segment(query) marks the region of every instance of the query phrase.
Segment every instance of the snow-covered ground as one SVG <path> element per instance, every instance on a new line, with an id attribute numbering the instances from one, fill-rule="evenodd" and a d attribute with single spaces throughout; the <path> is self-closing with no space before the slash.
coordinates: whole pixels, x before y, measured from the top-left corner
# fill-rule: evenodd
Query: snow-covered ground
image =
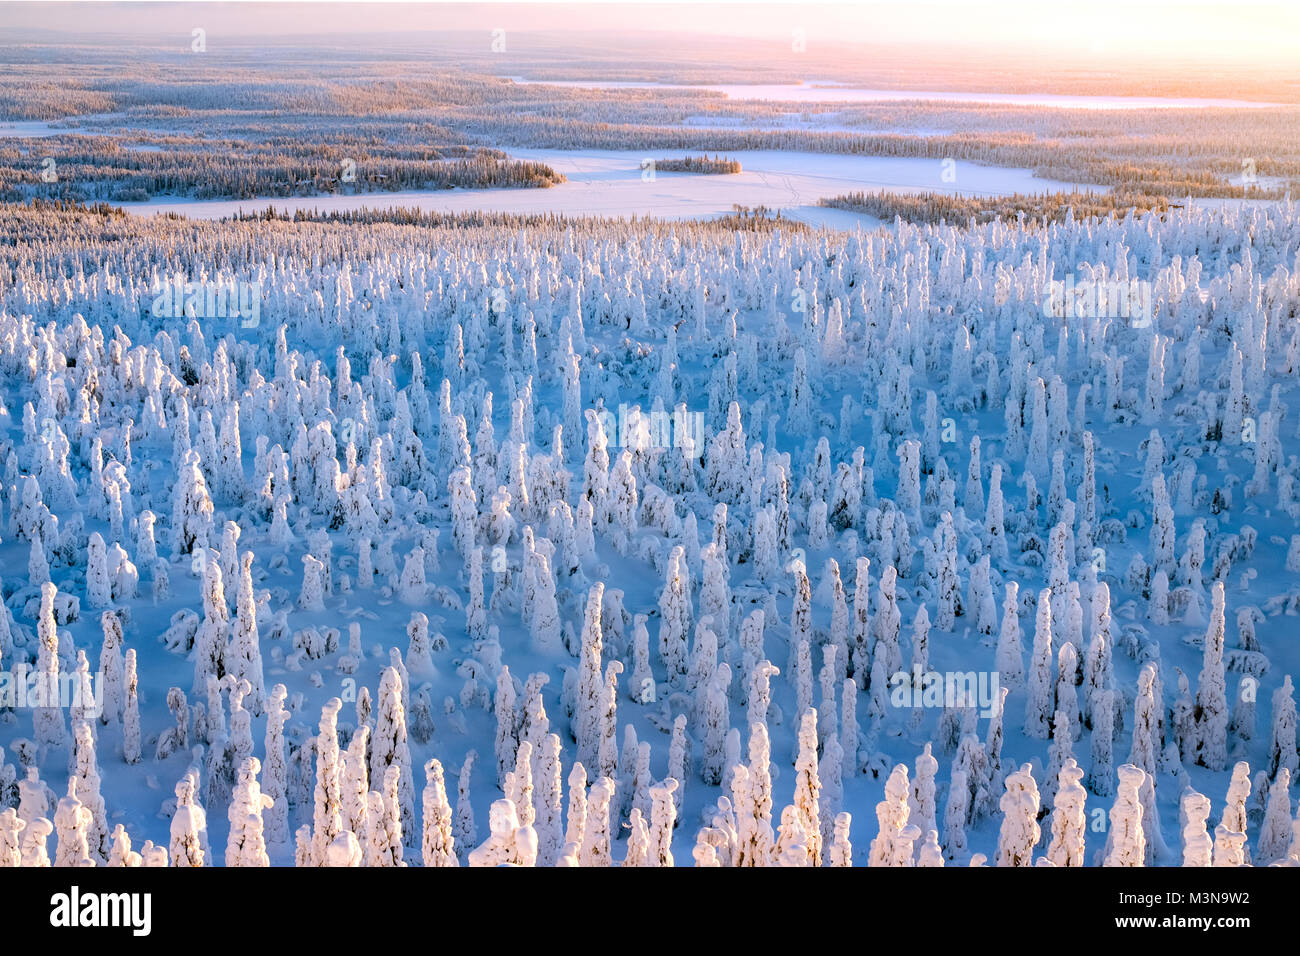
<path id="1" fill-rule="evenodd" d="M 11 121 L 0 120 L 0 140 L 9 139 L 36 139 L 69 134 L 100 135 L 106 131 L 101 127 L 88 127 L 82 124 L 87 121 L 106 121 L 124 118 L 124 114 L 113 114 L 103 113 L 72 117 L 57 121 Z"/>
<path id="2" fill-rule="evenodd" d="M 219 218 L 273 208 L 280 212 L 317 209 L 326 211 L 397 206 L 448 212 L 484 211 L 518 213 L 559 213 L 572 216 L 649 217 L 668 219 L 706 218 L 731 211 L 734 205 L 764 206 L 805 222 L 843 228 L 874 225 L 873 218 L 816 206 L 818 200 L 857 191 L 885 190 L 946 192 L 980 196 L 1071 189 L 1077 185 L 1036 178 L 1030 171 L 959 162 L 948 168 L 939 160 L 774 151 L 735 151 L 726 155 L 741 162 L 744 172 L 732 175 L 649 172 L 644 163 L 680 155 L 680 151 L 571 151 L 547 149 L 510 149 L 511 157 L 544 162 L 565 175 L 569 181 L 547 189 L 505 189 L 378 193 L 244 200 L 155 200 L 121 205 L 134 214 L 177 213 L 193 218 Z"/>

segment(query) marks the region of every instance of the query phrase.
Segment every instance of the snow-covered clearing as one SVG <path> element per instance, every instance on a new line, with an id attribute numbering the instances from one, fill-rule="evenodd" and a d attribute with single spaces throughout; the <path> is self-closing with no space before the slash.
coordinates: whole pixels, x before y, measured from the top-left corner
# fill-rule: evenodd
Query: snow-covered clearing
<path id="1" fill-rule="evenodd" d="M 127 211 L 140 215 L 170 212 L 208 220 L 273 208 L 280 213 L 314 209 L 328 211 L 397 206 L 447 212 L 555 213 L 578 216 L 696 219 L 730 212 L 735 205 L 767 207 L 804 222 L 842 228 L 875 224 L 872 218 L 818 207 L 817 200 L 860 190 L 935 191 L 979 196 L 1072 189 L 1076 185 L 1035 178 L 1029 170 L 1000 168 L 958 161 L 952 169 L 956 179 L 946 180 L 944 164 L 938 160 L 773 151 L 742 151 L 726 153 L 743 164 L 743 173 L 727 175 L 651 172 L 644 163 L 677 155 L 682 151 L 571 151 L 547 149 L 511 149 L 512 158 L 544 162 L 565 175 L 569 181 L 547 189 L 504 189 L 377 193 L 227 201 L 165 200 L 121 204 Z"/>

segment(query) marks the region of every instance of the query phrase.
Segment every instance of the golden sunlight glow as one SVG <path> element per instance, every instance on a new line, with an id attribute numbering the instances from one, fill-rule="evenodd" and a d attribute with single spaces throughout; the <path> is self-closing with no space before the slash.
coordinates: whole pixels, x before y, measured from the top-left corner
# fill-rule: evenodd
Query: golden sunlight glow
<path id="1" fill-rule="evenodd" d="M 1208 68 L 1215 64 L 1294 65 L 1300 52 L 1300 3 L 1295 0 L 1218 0 L 895 0 L 888 2 L 788 3 L 754 0 L 648 3 L 629 0 L 565 3 L 525 2 L 430 3 L 422 2 L 239 2 L 218 4 L 136 3 L 3 4 L 1 35 L 25 29 L 132 35 L 143 41 L 160 34 L 189 29 L 198 10 L 209 28 L 246 36 L 476 31 L 506 24 L 514 30 L 582 33 L 600 30 L 622 34 L 688 33 L 724 36 L 781 38 L 801 29 L 811 42 L 842 45 L 918 44 L 987 53 L 1010 50 L 1027 57 L 1062 58 L 1095 66 L 1180 61 Z M 62 14 L 53 23 L 51 8 Z"/>

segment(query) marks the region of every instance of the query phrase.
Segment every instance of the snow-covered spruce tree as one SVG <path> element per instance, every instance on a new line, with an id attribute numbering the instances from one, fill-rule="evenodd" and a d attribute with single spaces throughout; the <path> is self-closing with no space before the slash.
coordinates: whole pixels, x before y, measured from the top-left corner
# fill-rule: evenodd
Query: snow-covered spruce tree
<path id="1" fill-rule="evenodd" d="M 787 661 L 787 671 L 797 683 L 800 672 L 798 657 L 803 652 L 803 644 L 810 643 L 814 635 L 812 631 L 811 587 L 803 561 L 796 559 L 790 562 L 789 568 L 794 580 L 788 644 L 789 655 Z"/>
<path id="2" fill-rule="evenodd" d="M 818 731 L 819 739 L 824 741 L 834 734 L 838 734 L 838 712 L 835 692 L 836 686 L 836 674 L 837 648 L 832 644 L 823 648 L 823 665 L 819 675 L 821 715 Z"/>
<path id="3" fill-rule="evenodd" d="M 624 859 L 619 865 L 623 867 L 647 867 L 649 838 L 648 830 L 642 812 L 639 808 L 634 808 L 630 813 L 627 825 L 629 831 L 626 852 Z"/>
<path id="4" fill-rule="evenodd" d="M 1132 764 L 1125 764 L 1118 768 L 1118 793 L 1109 814 L 1110 827 L 1104 865 L 1110 867 L 1137 867 L 1145 865 L 1145 839 L 1140 792 L 1145 782 L 1146 773 Z"/>
<path id="5" fill-rule="evenodd" d="M 171 823 L 169 854 L 173 866 L 184 867 L 201 867 L 209 864 L 206 831 L 206 813 L 197 800 L 197 770 L 190 770 L 177 784 L 175 788 L 176 806 Z"/>
<path id="6" fill-rule="evenodd" d="M 312 867 L 311 848 L 311 827 L 305 824 L 295 831 L 294 838 L 294 866 L 300 868 Z M 369 861 L 369 848 L 366 848 L 365 865 L 371 865 Z M 376 798 L 382 802 L 382 798 L 375 794 Z"/>
<path id="7" fill-rule="evenodd" d="M 137 662 L 135 648 L 126 650 L 124 669 L 125 698 L 123 724 L 123 759 L 128 764 L 137 764 L 141 758 L 140 702 L 138 692 Z"/>
<path id="8" fill-rule="evenodd" d="M 1171 580 L 1176 571 L 1174 516 L 1163 475 L 1158 473 L 1154 477 L 1152 493 L 1153 499 L 1153 520 L 1150 532 L 1150 546 L 1153 569 L 1164 572 Z"/>
<path id="9" fill-rule="evenodd" d="M 415 833 L 414 795 L 405 711 L 402 701 L 402 680 L 394 666 L 384 670 L 380 683 L 375 729 L 372 738 L 370 762 L 371 781 L 386 781 L 386 770 L 395 765 L 399 771 L 396 788 L 396 799 L 400 811 L 401 833 L 411 835 Z"/>
<path id="10" fill-rule="evenodd" d="M 1156 702 L 1154 688 L 1157 678 L 1156 664 L 1148 662 L 1139 674 L 1135 707 L 1132 746 L 1128 762 L 1141 768 L 1146 775 L 1141 793 L 1143 816 L 1147 830 L 1151 835 L 1146 844 L 1146 865 L 1151 865 L 1154 855 L 1163 855 L 1166 849 L 1159 828 L 1155 790 L 1159 736 L 1158 724 L 1160 709 Z"/>
<path id="11" fill-rule="evenodd" d="M 86 832 L 91 858 L 100 866 L 106 861 L 111 848 L 105 803 L 101 791 L 101 777 L 95 753 L 95 744 L 90 721 L 78 721 L 75 730 L 74 770 L 71 781 L 75 786 L 75 795 L 90 814 L 90 822 Z"/>
<path id="12" fill-rule="evenodd" d="M 265 695 L 263 670 L 251 571 L 253 552 L 244 552 L 240 560 L 238 587 L 236 602 L 236 617 L 233 625 L 230 647 L 231 658 L 228 662 L 230 671 L 237 680 L 246 680 L 251 689 L 244 699 L 244 704 L 253 715 L 261 715 Z"/>
<path id="13" fill-rule="evenodd" d="M 1293 776 L 1300 772 L 1300 754 L 1297 750 L 1297 713 L 1290 674 L 1284 676 L 1282 684 L 1274 693 L 1272 699 L 1272 715 L 1268 766 L 1271 773 L 1276 775 L 1283 769 L 1289 770 Z"/>
<path id="14" fill-rule="evenodd" d="M 844 769 L 847 776 L 853 779 L 859 772 L 859 746 L 860 736 L 857 718 L 857 686 L 851 678 L 845 678 L 841 696 L 841 717 L 839 734 L 845 757 Z"/>
<path id="15" fill-rule="evenodd" d="M 686 687 L 695 697 L 695 715 L 697 720 L 702 717 L 704 710 L 704 698 L 709 684 L 718 665 L 718 637 L 711 627 L 712 620 L 702 617 L 696 625 L 695 637 L 691 651 Z"/>
<path id="16" fill-rule="evenodd" d="M 719 636 L 723 643 L 730 643 L 732 639 L 730 588 L 727 581 L 726 554 L 716 544 L 710 543 L 701 552 L 703 573 L 699 599 L 699 616 L 701 620 L 708 618 L 711 627 Z M 725 537 L 725 525 L 722 529 Z"/>
<path id="17" fill-rule="evenodd" d="M 610 828 L 609 809 L 615 788 L 614 781 L 603 775 L 592 786 L 588 795 L 582 841 L 580 845 L 580 860 L 582 866 L 608 867 L 613 865 L 610 853 Z"/>
<path id="18" fill-rule="evenodd" d="M 945 512 L 941 517 L 937 531 L 938 541 L 937 613 L 935 623 L 941 631 L 949 632 L 954 629 L 956 616 L 961 613 L 960 586 L 957 563 L 957 538 L 953 527 L 951 514 Z"/>
<path id="19" fill-rule="evenodd" d="M 344 830 L 327 849 L 326 860 L 322 865 L 328 867 L 359 867 L 364 865 L 364 851 L 360 842 L 352 831 Z"/>
<path id="20" fill-rule="evenodd" d="M 926 743 L 922 753 L 917 757 L 914 776 L 909 797 L 909 821 L 917 825 L 925 835 L 935 831 L 937 826 L 935 793 L 936 789 L 935 779 L 938 769 L 938 762 L 932 755 L 932 744 Z M 923 847 L 917 847 L 918 858 Z"/>
<path id="21" fill-rule="evenodd" d="M 1188 787 L 1183 793 L 1180 802 L 1180 816 L 1183 821 L 1183 849 L 1182 866 L 1187 867 L 1207 867 L 1212 865 L 1213 840 L 1207 832 L 1207 822 L 1211 809 L 1210 799 Z"/>
<path id="22" fill-rule="evenodd" d="M 725 758 L 726 739 L 730 729 L 728 694 L 731 680 L 730 667 L 724 662 L 718 666 L 703 689 L 704 699 L 703 715 L 704 733 L 704 754 L 701 766 L 701 775 L 706 784 L 715 785 L 722 783 Z"/>
<path id="23" fill-rule="evenodd" d="M 755 828 L 752 834 L 753 845 L 749 855 L 754 861 L 755 866 L 768 865 L 760 861 L 769 860 L 774 846 L 772 781 L 769 738 L 766 725 L 751 723 L 748 747 L 748 766 L 749 796 L 755 821 Z"/>
<path id="24" fill-rule="evenodd" d="M 76 649 L 76 666 L 72 676 L 71 685 L 68 689 L 69 699 L 69 714 L 74 731 L 81 722 L 90 725 L 92 737 L 95 733 L 96 726 L 94 722 L 99 705 L 94 689 L 87 656 L 84 650 Z"/>
<path id="25" fill-rule="evenodd" d="M 870 650 L 872 636 L 869 600 L 870 582 L 870 559 L 864 556 L 859 556 L 856 563 L 856 570 L 852 622 L 852 671 L 855 683 L 861 690 L 866 690 L 871 669 Z"/>
<path id="26" fill-rule="evenodd" d="M 402 770 L 398 764 L 390 764 L 383 774 L 381 800 L 376 806 L 373 791 L 368 813 L 372 841 L 380 851 L 380 865 L 388 867 L 403 867 L 407 865 L 404 859 L 404 845 L 408 838 L 402 824 L 403 811 L 401 790 Z"/>
<path id="27" fill-rule="evenodd" d="M 261 766 L 256 757 L 245 757 L 239 768 L 237 781 L 228 810 L 230 824 L 225 859 L 226 867 L 266 867 L 270 865 L 264 835 L 263 811 L 273 804 L 272 799 L 263 793 L 257 779 Z"/>
<path id="28" fill-rule="evenodd" d="M 938 831 L 934 829 L 929 829 L 924 836 L 924 843 L 917 849 L 917 867 L 945 867 L 945 858 L 938 839 Z"/>
<path id="29" fill-rule="evenodd" d="M 981 777 L 988 780 L 986 805 L 991 809 L 992 796 L 1003 791 L 1005 776 L 1002 763 L 1002 748 L 1005 735 L 1004 730 L 1005 709 L 1006 699 L 1010 692 L 1007 688 L 1001 687 L 992 703 L 993 711 L 988 724 L 983 752 L 984 767 L 981 771 Z M 974 710 L 967 710 L 967 715 L 972 714 Z"/>
<path id="30" fill-rule="evenodd" d="M 822 786 L 818 771 L 817 711 L 810 708 L 803 713 L 798 732 L 798 749 L 795 764 L 795 785 L 793 801 L 805 838 L 810 865 L 822 866 L 822 841 L 820 831 L 820 798 Z"/>
<path id="31" fill-rule="evenodd" d="M 272 802 L 264 814 L 265 836 L 269 844 L 278 845 L 287 842 L 289 834 L 288 826 L 287 779 L 288 771 L 284 732 L 284 728 L 289 716 L 283 705 L 288 695 L 284 684 L 275 684 L 267 701 L 267 720 L 264 746 L 265 756 L 265 768 L 262 781 L 263 792 Z"/>
<path id="32" fill-rule="evenodd" d="M 1268 800 L 1263 825 L 1258 840 L 1255 858 L 1258 865 L 1267 865 L 1285 857 L 1292 838 L 1292 823 L 1290 790 L 1291 774 L 1289 768 L 1281 767 L 1268 790 Z"/>
<path id="33" fill-rule="evenodd" d="M 508 666 L 503 665 L 497 675 L 493 709 L 496 717 L 495 751 L 498 786 L 504 786 L 505 775 L 513 766 L 517 754 L 518 744 L 519 712 L 516 703 L 516 695 L 515 684 Z"/>
<path id="34" fill-rule="evenodd" d="M 107 565 L 107 549 L 103 538 L 97 531 L 90 535 L 87 552 L 87 569 L 86 576 L 87 600 L 91 608 L 100 609 L 112 605 L 111 586 Z"/>
<path id="35" fill-rule="evenodd" d="M 343 703 L 336 697 L 330 699 L 322 708 L 316 740 L 316 780 L 311 853 L 313 865 L 322 866 L 326 864 L 327 849 L 344 828 L 342 818 L 343 802 L 340 784 L 341 766 L 337 726 L 337 717 Z"/>
<path id="36" fill-rule="evenodd" d="M 754 867 L 767 865 L 772 839 L 770 820 L 765 820 L 758 815 L 756 807 L 754 782 L 746 765 L 739 764 L 731 769 L 730 787 L 737 820 L 737 846 L 734 864 L 739 867 Z M 760 832 L 765 823 L 767 828 L 766 837 Z"/>
<path id="37" fill-rule="evenodd" d="M 193 450 L 186 450 L 181 461 L 177 462 L 177 480 L 173 488 L 172 549 L 174 559 L 190 555 L 198 549 L 207 549 L 211 532 L 211 524 L 214 508 L 200 464 L 199 454 Z"/>
<path id="38" fill-rule="evenodd" d="M 117 824 L 111 836 L 112 848 L 107 866 L 117 868 L 139 868 L 143 863 L 141 855 L 131 849 L 131 840 L 122 824 Z M 3 832 L 3 814 L 0 814 L 0 832 Z"/>
<path id="39" fill-rule="evenodd" d="M 878 605 L 874 620 L 876 638 L 871 654 L 873 668 L 878 662 L 887 679 L 902 668 L 902 656 L 899 642 L 901 615 L 897 599 L 897 571 L 892 565 L 886 567 L 881 576 Z"/>
<path id="40" fill-rule="evenodd" d="M 809 639 L 800 639 L 792 663 L 793 682 L 795 693 L 795 712 L 802 714 L 813 706 L 811 646 Z"/>
<path id="41" fill-rule="evenodd" d="M 1071 730 L 1072 725 L 1065 711 L 1058 709 L 1054 715 L 1052 735 L 1049 747 L 1049 760 L 1045 775 L 1044 785 L 1041 792 L 1041 798 L 1044 806 L 1054 806 L 1054 799 L 1060 770 L 1073 758 Z"/>
<path id="42" fill-rule="evenodd" d="M 1113 701 L 1114 691 L 1104 690 L 1097 694 L 1097 709 L 1091 739 L 1091 767 L 1088 779 L 1088 788 L 1100 798 L 1114 794 L 1112 778 L 1113 772 L 1114 708 Z"/>
<path id="43" fill-rule="evenodd" d="M 55 585 L 47 581 L 42 585 L 37 629 L 38 647 L 36 686 L 39 703 L 33 710 L 33 722 L 36 744 L 51 748 L 59 748 L 65 745 L 68 736 L 62 710 L 57 705 L 60 676 L 59 643 L 55 613 L 57 590 Z"/>
<path id="44" fill-rule="evenodd" d="M 56 852 L 53 866 L 58 867 L 95 867 L 97 862 L 91 856 L 88 833 L 92 823 L 92 812 L 76 797 L 77 782 L 74 778 L 69 780 L 67 796 L 60 800 L 54 816 L 54 826 L 56 834 Z"/>
<path id="45" fill-rule="evenodd" d="M 1002 471 L 1001 465 L 996 464 L 992 466 L 988 498 L 983 525 L 983 531 L 988 552 L 993 560 L 1003 567 L 1009 556 L 1004 514 L 1005 507 L 1001 485 Z"/>
<path id="46" fill-rule="evenodd" d="M 1027 686 L 1025 734 L 1038 739 L 1048 739 L 1050 730 L 1049 723 L 1051 715 L 1055 708 L 1052 675 L 1052 658 L 1053 622 L 1050 589 L 1042 589 L 1038 596 L 1035 633 Z"/>
<path id="47" fill-rule="evenodd" d="M 997 646 L 995 663 L 1001 683 L 1013 690 L 1023 687 L 1025 678 L 1021 632 L 1019 621 L 1019 585 L 1014 581 L 1008 581 L 1005 586 L 1002 623 Z"/>
<path id="48" fill-rule="evenodd" d="M 219 681 L 227 672 L 227 649 L 229 625 L 229 614 L 226 602 L 220 564 L 206 548 L 200 552 L 197 561 L 201 575 L 201 593 L 205 615 L 194 637 L 194 659 L 195 663 L 193 693 L 204 693 L 207 689 L 209 676 Z"/>
<path id="49" fill-rule="evenodd" d="M 1196 763 L 1214 771 L 1221 771 L 1227 763 L 1227 729 L 1229 714 L 1226 692 L 1226 677 L 1224 665 L 1225 617 L 1225 596 L 1224 585 L 1221 580 L 1215 582 L 1212 593 L 1212 609 L 1211 618 L 1204 640 L 1203 665 L 1198 681 L 1196 700 L 1196 732 L 1197 736 Z"/>
<path id="50" fill-rule="evenodd" d="M 125 679 L 124 675 L 122 625 L 118 615 L 107 610 L 101 617 L 103 639 L 99 661 L 100 680 L 103 688 L 103 706 L 99 715 L 100 723 L 106 725 L 111 721 L 117 723 L 123 719 L 125 700 Z"/>
<path id="51" fill-rule="evenodd" d="M 459 865 L 455 854 L 452 827 L 452 811 L 447 797 L 442 766 L 438 760 L 432 759 L 425 764 L 426 784 L 423 794 L 423 823 L 422 860 L 425 867 L 453 867 Z"/>
<path id="52" fill-rule="evenodd" d="M 458 855 L 463 859 L 467 854 L 467 848 L 476 842 L 477 832 L 470 795 L 470 788 L 473 764 L 477 757 L 476 751 L 471 750 L 466 756 L 458 776 L 456 813 L 455 814 L 455 844 L 458 848 Z"/>
<path id="53" fill-rule="evenodd" d="M 995 866 L 1032 866 L 1033 851 L 1040 839 L 1041 833 L 1037 820 L 1040 802 L 1038 790 L 1029 764 L 1023 764 L 1019 770 L 1007 775 L 1005 782 L 1006 790 L 999 802 L 1004 816 L 1000 829 Z"/>
<path id="54" fill-rule="evenodd" d="M 54 824 L 46 817 L 39 817 L 27 822 L 22 832 L 20 855 L 20 865 L 24 867 L 51 867 L 51 860 L 48 854 L 47 843 L 48 838 L 54 831 Z"/>
<path id="55" fill-rule="evenodd" d="M 538 865 L 543 866 L 554 866 L 563 848 L 563 800 L 561 759 L 562 755 L 561 739 L 555 734 L 547 734 L 541 742 L 534 780 L 535 828 L 538 839 Z"/>
<path id="56" fill-rule="evenodd" d="M 1057 867 L 1084 866 L 1087 825 L 1085 806 L 1087 793 L 1081 783 L 1084 773 L 1072 757 L 1065 761 L 1058 775 L 1058 782 L 1050 824 L 1051 839 L 1047 851 L 1047 858 Z"/>
<path id="57" fill-rule="evenodd" d="M 1234 765 L 1228 788 L 1225 805 L 1221 820 L 1221 826 L 1229 832 L 1243 835 L 1243 860 L 1247 861 L 1247 850 L 1244 844 L 1244 838 L 1248 831 L 1248 818 L 1247 803 L 1252 788 L 1249 764 L 1244 761 L 1239 761 Z M 1218 842 L 1218 834 L 1216 830 L 1216 850 Z"/>
<path id="58" fill-rule="evenodd" d="M 581 762 L 575 762 L 572 767 L 568 779 L 569 797 L 566 820 L 565 843 L 580 846 L 585 829 L 588 804 L 587 781 L 587 773 Z"/>
<path id="59" fill-rule="evenodd" d="M 1055 707 L 1066 715 L 1071 740 L 1078 739 L 1082 726 L 1082 710 L 1078 702 L 1076 684 L 1080 682 L 1082 677 L 1080 671 L 1076 646 L 1072 641 L 1067 641 L 1060 646 L 1057 658 L 1057 675 L 1055 689 Z M 1055 783 L 1054 775 L 1051 782 Z"/>
<path id="60" fill-rule="evenodd" d="M 621 661 L 614 660 L 607 664 L 599 701 L 597 722 L 599 741 L 597 752 L 598 769 L 602 775 L 614 778 L 617 773 L 618 756 L 617 735 L 617 704 L 618 698 L 617 679 L 623 668 Z"/>
<path id="61" fill-rule="evenodd" d="M 914 865 L 914 844 L 921 836 L 920 828 L 909 822 L 909 799 L 910 789 L 906 764 L 898 764 L 885 783 L 884 799 L 876 805 L 876 812 L 879 830 L 869 847 L 868 866 L 879 867 L 905 867 Z"/>
<path id="62" fill-rule="evenodd" d="M 1167 574 L 1159 570 L 1153 577 L 1152 581 L 1148 615 L 1153 624 L 1163 626 L 1169 624 L 1169 580 Z"/>
<path id="63" fill-rule="evenodd" d="M 352 833 L 360 846 L 365 847 L 370 841 L 369 800 L 370 785 L 367 754 L 369 743 L 370 726 L 363 723 L 353 731 L 346 750 L 341 755 L 339 788 L 341 803 L 341 822 L 344 831 Z"/>
<path id="64" fill-rule="evenodd" d="M 544 654 L 556 654 L 561 648 L 561 624 L 556 598 L 556 587 L 547 555 L 539 551 L 534 551 L 529 556 L 537 586 L 535 598 L 532 604 L 530 630 L 535 648 Z"/>
<path id="65" fill-rule="evenodd" d="M 405 662 L 408 672 L 422 678 L 432 677 L 435 672 L 428 629 L 429 625 L 427 616 L 420 611 L 413 612 L 407 625 L 408 646 Z"/>
<path id="66" fill-rule="evenodd" d="M 586 765 L 597 766 L 601 735 L 602 700 L 604 689 L 602 666 L 603 640 L 602 636 L 601 615 L 604 584 L 597 581 L 589 590 L 585 610 L 580 647 L 575 727 L 575 737 L 578 747 L 578 759 Z"/>
<path id="67" fill-rule="evenodd" d="M 650 788 L 651 807 L 647 851 L 647 865 L 658 867 L 670 867 L 674 865 L 674 860 L 671 850 L 671 842 L 673 831 L 676 825 L 676 808 L 674 800 L 674 794 L 678 786 L 678 780 L 669 777 L 658 784 Z"/>
<path id="68" fill-rule="evenodd" d="M 776 844 L 773 851 L 774 865 L 785 867 L 806 867 L 811 865 L 806 845 L 806 837 L 794 805 L 788 805 L 783 809 Z M 719 865 L 713 852 L 705 854 L 701 853 L 701 847 L 697 845 L 696 854 L 699 865 Z M 701 838 L 706 834 L 701 831 Z"/>
<path id="69" fill-rule="evenodd" d="M 519 745 L 514 770 L 507 774 L 505 790 L 507 799 L 515 806 L 519 826 L 531 826 L 536 818 L 533 803 L 532 758 L 532 743 L 524 739 Z"/>
<path id="70" fill-rule="evenodd" d="M 800 346 L 795 353 L 789 404 L 787 410 L 787 426 L 794 434 L 808 434 L 812 429 L 813 404 L 812 387 L 809 382 L 807 357 L 804 349 Z"/>
<path id="71" fill-rule="evenodd" d="M 1212 865 L 1216 867 L 1236 867 L 1246 865 L 1247 861 L 1244 851 L 1247 837 L 1245 833 L 1229 830 L 1222 822 L 1216 829 Z"/>

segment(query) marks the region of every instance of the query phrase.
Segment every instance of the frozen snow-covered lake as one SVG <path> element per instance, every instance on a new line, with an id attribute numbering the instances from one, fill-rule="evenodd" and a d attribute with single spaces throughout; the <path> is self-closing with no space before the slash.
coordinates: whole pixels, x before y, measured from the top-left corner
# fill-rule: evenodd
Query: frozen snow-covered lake
<path id="1" fill-rule="evenodd" d="M 32 139 L 45 138 L 63 134 L 81 132 L 80 127 L 58 127 L 47 121 L 25 121 L 0 121 L 0 139 Z"/>
<path id="2" fill-rule="evenodd" d="M 94 135 L 102 135 L 105 131 L 101 128 L 89 128 L 83 125 L 86 121 L 121 120 L 125 118 L 125 114 L 117 113 L 103 113 L 101 114 L 89 114 L 52 121 L 34 120 L 0 120 L 0 139 L 37 139 L 69 134 Z"/>
<path id="3" fill-rule="evenodd" d="M 583 80 L 567 81 L 533 80 L 512 76 L 510 81 L 523 85 L 533 84 L 596 89 L 692 89 L 719 92 L 731 99 L 748 101 L 761 100 L 800 103 L 827 102 L 850 103 L 891 102 L 917 100 L 1021 106 L 1111 110 L 1173 108 L 1274 108 L 1288 104 L 1227 99 L 1043 94 L 1022 94 L 964 91 L 889 90 L 860 88 L 831 83 L 685 85 L 630 81 L 603 81 Z"/>
<path id="4" fill-rule="evenodd" d="M 932 191 L 974 195 L 995 195 L 1068 189 L 1077 185 L 1036 178 L 1030 171 L 957 162 L 953 182 L 945 182 L 941 160 L 771 151 L 739 151 L 726 153 L 741 162 L 745 172 L 726 176 L 659 172 L 651 177 L 642 162 L 682 154 L 678 151 L 568 151 L 545 149 L 513 149 L 512 157 L 545 162 L 569 178 L 566 183 L 547 189 L 442 190 L 237 200 L 158 199 L 122 205 L 128 211 L 143 215 L 171 212 L 195 218 L 219 218 L 273 207 L 282 212 L 313 209 L 339 211 L 396 206 L 448 212 L 482 211 L 612 217 L 645 216 L 667 219 L 705 218 L 730 212 L 734 205 L 770 207 L 798 221 L 844 229 L 875 225 L 876 219 L 816 205 L 819 199 L 862 190 Z"/>

